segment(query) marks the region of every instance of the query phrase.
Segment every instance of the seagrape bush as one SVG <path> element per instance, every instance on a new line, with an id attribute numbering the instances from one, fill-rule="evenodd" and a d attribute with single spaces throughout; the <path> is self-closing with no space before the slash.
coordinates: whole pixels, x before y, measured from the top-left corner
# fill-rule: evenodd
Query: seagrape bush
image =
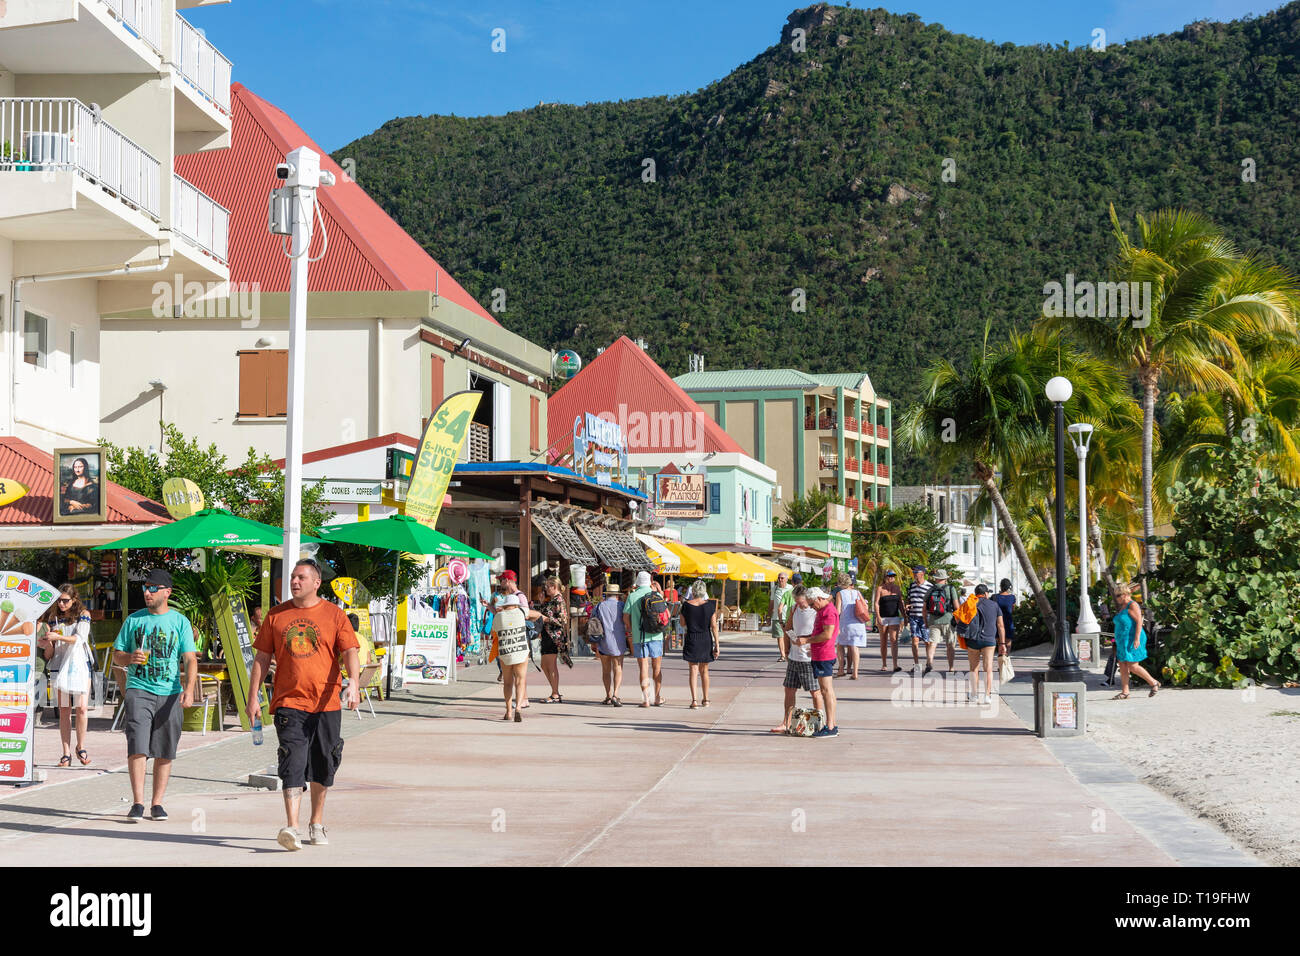
<path id="1" fill-rule="evenodd" d="M 1205 687 L 1239 686 L 1247 679 L 1272 683 L 1300 678 L 1300 494 L 1253 465 L 1248 444 L 1237 438 L 1226 452 L 1213 452 L 1209 476 L 1173 486 L 1171 499 L 1176 509 L 1175 534 L 1164 550 L 1158 608 L 1175 624 L 1163 673 L 1175 684 Z"/>

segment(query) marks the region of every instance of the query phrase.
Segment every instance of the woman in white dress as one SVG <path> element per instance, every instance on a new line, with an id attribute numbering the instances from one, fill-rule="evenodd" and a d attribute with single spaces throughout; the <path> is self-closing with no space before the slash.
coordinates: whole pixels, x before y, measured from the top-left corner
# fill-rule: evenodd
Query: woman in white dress
<path id="1" fill-rule="evenodd" d="M 60 587 L 59 597 L 40 620 L 38 646 L 51 653 L 46 672 L 55 672 L 52 686 L 56 693 L 63 755 L 59 762 L 59 767 L 70 767 L 72 759 L 71 741 L 73 713 L 75 709 L 77 742 L 76 757 L 83 766 L 90 764 L 91 759 L 84 747 L 88 720 L 87 702 L 90 691 L 91 674 L 90 618 L 71 583 Z"/>
<path id="2" fill-rule="evenodd" d="M 840 588 L 835 597 L 835 606 L 840 618 L 840 625 L 837 639 L 838 672 L 834 677 L 843 677 L 847 674 L 852 681 L 858 679 L 860 652 L 866 645 L 866 622 L 858 620 L 856 609 L 859 601 L 865 601 L 862 595 L 854 587 L 853 577 L 847 573 L 841 573 L 838 580 Z"/>

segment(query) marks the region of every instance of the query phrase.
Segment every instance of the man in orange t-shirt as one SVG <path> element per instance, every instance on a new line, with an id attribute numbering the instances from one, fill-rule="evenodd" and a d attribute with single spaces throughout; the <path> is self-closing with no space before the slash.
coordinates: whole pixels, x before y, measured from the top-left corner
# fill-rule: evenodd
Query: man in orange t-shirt
<path id="1" fill-rule="evenodd" d="M 301 849 L 298 821 L 301 792 L 311 786 L 311 812 L 308 841 L 315 845 L 328 844 L 323 812 L 327 788 L 332 785 L 342 754 L 340 654 L 351 677 L 346 694 L 348 709 L 359 707 L 359 641 L 343 609 L 318 597 L 322 573 L 314 560 L 306 559 L 295 564 L 290 579 L 291 600 L 273 608 L 260 627 L 253 645 L 257 652 L 250 677 L 250 687 L 258 688 L 274 657 L 276 670 L 271 708 L 278 739 L 278 773 L 283 785 L 287 824 L 276 837 L 285 849 Z M 248 708 L 250 722 L 260 719 L 259 694 L 251 694 Z"/>

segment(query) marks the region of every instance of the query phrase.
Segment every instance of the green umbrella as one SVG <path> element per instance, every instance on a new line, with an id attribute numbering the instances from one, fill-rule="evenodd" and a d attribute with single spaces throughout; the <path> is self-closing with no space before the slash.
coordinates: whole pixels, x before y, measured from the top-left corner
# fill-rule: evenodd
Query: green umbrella
<path id="1" fill-rule="evenodd" d="M 186 550 L 196 548 L 224 548 L 254 545 L 283 545 L 284 529 L 237 516 L 225 509 L 211 508 L 202 510 L 189 517 L 97 547 L 93 550 L 147 549 L 167 549 Z M 300 539 L 305 542 L 323 542 L 322 538 L 316 538 L 303 534 Z"/>
<path id="2" fill-rule="evenodd" d="M 412 554 L 491 560 L 490 556 L 460 542 L 405 515 L 393 515 L 382 519 L 321 527 L 320 536 L 327 542 L 341 542 Z"/>

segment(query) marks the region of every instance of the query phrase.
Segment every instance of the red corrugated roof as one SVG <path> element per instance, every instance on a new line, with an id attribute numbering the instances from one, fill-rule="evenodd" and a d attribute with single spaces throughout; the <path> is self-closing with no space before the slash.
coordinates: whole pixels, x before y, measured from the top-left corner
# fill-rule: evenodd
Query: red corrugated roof
<path id="1" fill-rule="evenodd" d="M 399 433 L 392 433 L 387 435 L 335 446 L 303 454 L 303 464 L 314 463 L 381 447 L 402 444 L 418 449 L 420 439 Z M 280 468 L 284 468 L 285 458 L 274 459 L 274 464 Z"/>
<path id="2" fill-rule="evenodd" d="M 289 287 L 289 261 L 281 250 L 281 237 L 271 235 L 266 227 L 269 190 L 280 185 L 274 171 L 292 149 L 305 145 L 322 155 L 322 169 L 334 172 L 337 185 L 320 189 L 317 194 L 330 244 L 323 260 L 312 264 L 308 275 L 310 291 L 432 291 L 496 324 L 500 324 L 476 301 L 391 218 L 285 113 L 238 83 L 232 85 L 232 147 L 176 157 L 176 172 L 231 212 L 229 254 L 231 282 L 258 283 L 264 292 L 286 292 Z M 319 253 L 321 239 L 314 239 L 312 255 Z"/>
<path id="3" fill-rule="evenodd" d="M 16 437 L 0 437 L 0 476 L 20 483 L 29 489 L 28 494 L 14 503 L 0 509 L 0 525 L 53 524 L 53 456 Z M 145 524 L 168 523 L 172 520 L 164 506 L 112 482 L 107 482 L 107 524 Z"/>
<path id="4" fill-rule="evenodd" d="M 618 423 L 626 408 L 625 438 L 630 453 L 720 452 L 744 454 L 743 449 L 665 372 L 636 344 L 625 336 L 620 338 L 549 398 L 547 406 L 548 443 L 554 447 L 571 435 L 575 417 L 586 413 L 603 414 Z M 665 413 L 681 416 L 675 419 L 655 418 Z M 629 418 L 636 413 L 646 417 L 638 419 Z"/>

